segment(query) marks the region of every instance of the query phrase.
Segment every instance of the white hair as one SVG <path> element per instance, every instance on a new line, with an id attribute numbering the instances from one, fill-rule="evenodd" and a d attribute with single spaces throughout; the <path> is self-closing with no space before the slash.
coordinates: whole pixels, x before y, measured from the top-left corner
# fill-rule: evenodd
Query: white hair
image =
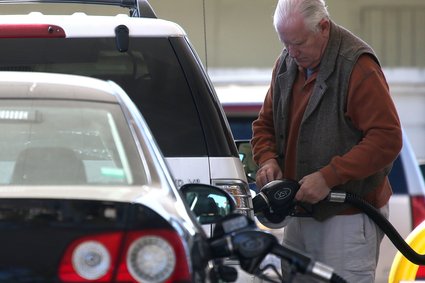
<path id="1" fill-rule="evenodd" d="M 324 0 L 279 0 L 275 11 L 273 20 L 274 26 L 278 33 L 278 28 L 281 24 L 290 22 L 294 19 L 293 15 L 298 14 L 302 16 L 305 22 L 306 26 L 314 32 L 318 31 L 318 25 L 321 20 L 325 18 L 329 18 L 329 14 Z"/>

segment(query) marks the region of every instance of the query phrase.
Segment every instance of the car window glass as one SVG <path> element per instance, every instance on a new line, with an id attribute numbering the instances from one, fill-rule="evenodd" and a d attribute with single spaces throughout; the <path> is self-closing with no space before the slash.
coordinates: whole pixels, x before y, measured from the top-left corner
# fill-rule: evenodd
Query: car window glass
<path id="1" fill-rule="evenodd" d="M 229 124 L 233 135 L 236 141 L 237 140 L 244 140 L 251 139 L 252 135 L 252 123 L 254 119 L 255 118 L 237 117 L 228 117 Z"/>
<path id="2" fill-rule="evenodd" d="M 388 177 L 391 184 L 392 189 L 395 194 L 407 194 L 408 192 L 407 188 L 407 183 L 405 174 L 402 163 L 402 158 L 400 155 L 394 162 L 390 173 Z"/>
<path id="3" fill-rule="evenodd" d="M 146 178 L 139 158 L 131 158 L 138 156 L 136 147 L 127 124 L 119 106 L 114 104 L 76 101 L 44 100 L 2 100 L 0 111 L 0 149 L 0 185 L 82 185 L 86 184 L 113 185 L 128 185 L 145 183 Z"/>
<path id="4" fill-rule="evenodd" d="M 167 38 L 130 38 L 128 52 L 119 52 L 116 47 L 115 37 L 110 38 L 60 38 L 48 39 L 32 38 L 0 39 L 0 50 L 2 54 L 7 54 L 0 63 L 0 70 L 15 71 L 30 71 L 64 73 L 83 75 L 114 81 L 123 88 L 141 111 L 151 130 L 161 150 L 166 157 L 193 156 L 203 156 L 208 155 L 197 109 L 183 71 L 173 48 Z M 29 45 L 32 48 L 22 48 Z"/>

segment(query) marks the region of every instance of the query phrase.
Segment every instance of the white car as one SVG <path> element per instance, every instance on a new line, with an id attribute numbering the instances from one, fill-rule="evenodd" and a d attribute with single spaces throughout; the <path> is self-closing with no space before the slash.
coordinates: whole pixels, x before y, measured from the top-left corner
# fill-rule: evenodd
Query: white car
<path id="1" fill-rule="evenodd" d="M 244 170 L 225 115 L 208 76 L 185 31 L 176 23 L 158 18 L 147 0 L 110 0 L 106 1 L 92 0 L 0 0 L 0 51 L 3 55 L 0 64 L 0 70 L 59 73 L 80 75 L 113 81 L 122 87 L 143 115 L 171 171 L 174 182 L 178 188 L 189 183 L 210 184 L 224 189 L 235 197 L 237 204 L 237 211 L 253 218 L 252 198 Z M 107 7 L 117 8 L 117 13 L 102 14 L 102 4 Z M 96 14 L 84 8 L 94 6 Z"/>
<path id="2" fill-rule="evenodd" d="M 410 232 L 425 219 L 425 187 L 424 183 L 415 154 L 411 146 L 407 136 L 404 131 L 403 136 L 403 146 L 399 157 L 395 160 L 389 179 L 394 193 L 389 202 L 390 208 L 390 213 L 389 220 L 403 238 L 407 237 Z M 254 179 L 255 181 L 256 165 L 253 163 L 251 150 L 249 145 L 246 141 L 250 139 L 252 135 L 252 123 L 257 117 L 261 107 L 264 98 L 261 94 L 248 95 L 242 91 L 240 94 L 228 92 L 219 93 L 219 98 L 223 106 L 235 139 L 239 144 L 240 157 L 243 161 L 245 170 L 250 181 L 250 186 L 252 190 L 256 190 Z M 376 273 L 376 278 L 375 283 L 383 283 L 388 281 L 388 277 L 392 262 L 397 251 L 392 242 L 385 236 L 380 248 L 380 256 Z M 278 238 L 282 237 L 283 229 L 271 230 Z M 421 268 L 418 273 L 418 278 L 425 278 L 425 271 Z"/>
<path id="3" fill-rule="evenodd" d="M 226 119 L 213 87 L 202 65 L 185 32 L 178 24 L 158 18 L 147 0 L 124 1 L 120 0 L 97 1 L 93 0 L 70 0 L 10 1 L 0 0 L 0 53 L 3 54 L 0 64 L 0 70 L 60 73 L 83 75 L 113 81 L 122 87 L 143 115 L 171 169 L 175 184 L 179 187 L 188 183 L 201 183 L 219 186 L 234 195 L 238 204 L 237 210 L 253 217 L 251 196 L 241 162 Z M 103 6 L 120 7 L 117 15 L 94 15 L 83 12 L 86 6 Z M 47 14 L 53 6 L 64 14 Z M 27 12 L 29 2 L 31 13 Z M 15 11 L 24 11 L 18 15 Z M 11 10 L 15 14 L 7 14 Z"/>

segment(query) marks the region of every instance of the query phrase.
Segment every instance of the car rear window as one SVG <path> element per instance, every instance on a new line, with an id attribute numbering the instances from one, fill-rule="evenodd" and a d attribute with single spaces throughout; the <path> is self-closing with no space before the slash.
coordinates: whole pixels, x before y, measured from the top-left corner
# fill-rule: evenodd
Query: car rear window
<path id="1" fill-rule="evenodd" d="M 0 174 L 0 185 L 111 185 L 115 186 L 141 184 L 145 184 L 147 179 L 133 138 L 120 107 L 116 104 L 91 102 L 52 100 L 18 100 L 2 99 L 0 109 Z"/>
<path id="2" fill-rule="evenodd" d="M 15 71 L 29 71 L 63 73 L 83 75 L 114 81 L 124 89 L 141 111 L 163 153 L 167 157 L 192 156 L 208 156 L 207 148 L 197 109 L 183 71 L 170 41 L 166 38 L 153 37 L 155 38 L 130 38 L 128 51 L 122 52 L 117 50 L 115 38 L 54 38 L 50 39 L 30 38 L 16 38 L 0 39 L 0 51 L 3 55 L 0 64 L 0 70 Z"/>
<path id="3" fill-rule="evenodd" d="M 228 117 L 229 124 L 233 135 L 236 141 L 237 140 L 246 140 L 251 139 L 252 135 L 252 123 L 254 119 L 253 118 L 241 117 Z"/>
<path id="4" fill-rule="evenodd" d="M 389 179 L 394 193 L 397 194 L 408 194 L 408 187 L 404 170 L 403 168 L 401 156 L 400 156 L 394 161 L 392 169 L 389 175 Z"/>

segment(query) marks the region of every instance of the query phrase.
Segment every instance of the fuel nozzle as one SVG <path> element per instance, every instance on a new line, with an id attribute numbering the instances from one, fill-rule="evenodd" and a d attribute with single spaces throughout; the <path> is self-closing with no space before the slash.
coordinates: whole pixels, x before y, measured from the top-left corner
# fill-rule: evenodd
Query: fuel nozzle
<path id="1" fill-rule="evenodd" d="M 288 179 L 283 179 L 281 180 L 275 180 L 267 183 L 253 199 L 253 204 L 254 212 L 260 222 L 267 227 L 272 228 L 280 228 L 284 226 L 284 221 L 287 216 L 292 214 L 296 205 L 295 196 L 300 186 L 297 181 Z"/>

